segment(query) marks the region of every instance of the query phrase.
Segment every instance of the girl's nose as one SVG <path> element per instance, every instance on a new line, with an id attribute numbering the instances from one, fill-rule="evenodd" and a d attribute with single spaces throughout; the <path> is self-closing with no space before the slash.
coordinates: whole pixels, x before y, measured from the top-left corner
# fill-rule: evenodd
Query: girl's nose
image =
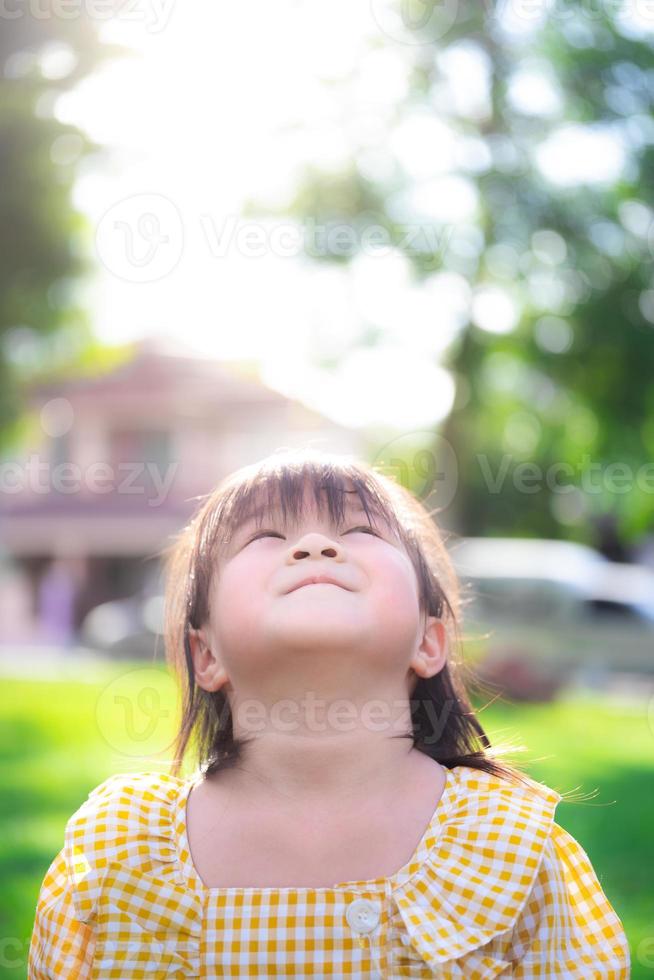
<path id="1" fill-rule="evenodd" d="M 343 550 L 340 544 L 327 535 L 319 532 L 307 532 L 289 549 L 287 559 L 288 563 L 293 563 L 299 559 L 322 556 L 331 558 L 340 561 L 344 560 Z"/>

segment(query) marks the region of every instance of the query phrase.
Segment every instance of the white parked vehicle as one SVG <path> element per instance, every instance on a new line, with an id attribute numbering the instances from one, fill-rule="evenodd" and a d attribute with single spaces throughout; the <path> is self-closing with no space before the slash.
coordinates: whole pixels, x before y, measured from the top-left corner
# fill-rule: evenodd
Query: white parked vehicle
<path id="1" fill-rule="evenodd" d="M 591 668 L 654 673 L 654 572 L 643 565 L 613 563 L 592 548 L 578 543 L 544 539 L 490 538 L 461 538 L 450 543 L 449 551 L 462 583 L 464 600 L 462 635 L 492 660 L 508 656 L 531 660 L 550 668 Z"/>
<path id="2" fill-rule="evenodd" d="M 80 640 L 89 647 L 109 654 L 114 657 L 139 659 L 152 657 L 159 648 L 163 649 L 163 595 L 139 595 L 127 598 L 105 602 L 91 609 L 85 616 L 80 628 Z"/>

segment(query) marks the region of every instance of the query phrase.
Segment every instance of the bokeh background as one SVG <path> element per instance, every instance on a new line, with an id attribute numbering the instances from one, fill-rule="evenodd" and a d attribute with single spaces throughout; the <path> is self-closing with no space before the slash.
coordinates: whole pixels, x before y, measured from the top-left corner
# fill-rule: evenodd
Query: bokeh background
<path id="1" fill-rule="evenodd" d="M 94 786 L 114 772 L 168 767 L 178 699 L 163 659 L 160 552 L 220 477 L 281 447 L 310 447 L 358 455 L 411 490 L 442 525 L 464 589 L 464 652 L 486 686 L 474 696 L 490 738 L 522 749 L 514 761 L 573 799 L 560 805 L 556 819 L 581 842 L 628 933 L 635 979 L 654 975 L 653 843 L 654 686 L 654 12 L 648 3 L 430 0 L 284 0 L 227 5 L 191 0 L 28 0 L 0 10 L 0 668 L 2 672 L 0 976 L 24 977 L 38 887 L 62 841 L 66 821 Z"/>

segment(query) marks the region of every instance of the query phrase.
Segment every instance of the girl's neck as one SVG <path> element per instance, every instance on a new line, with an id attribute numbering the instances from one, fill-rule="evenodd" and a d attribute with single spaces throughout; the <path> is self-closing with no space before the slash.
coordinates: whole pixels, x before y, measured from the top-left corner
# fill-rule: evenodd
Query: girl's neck
<path id="1" fill-rule="evenodd" d="M 351 732 L 346 736 L 322 740 L 318 737 L 303 739 L 275 736 L 262 738 L 246 746 L 240 761 L 235 767 L 215 773 L 209 780 L 245 804 L 256 806 L 261 801 L 280 809 L 291 808 L 319 809 L 328 801 L 336 799 L 345 807 L 358 809 L 368 801 L 393 800 L 399 788 L 411 785 L 416 780 L 433 778 L 439 765 L 424 753 L 414 748 L 411 739 L 366 736 L 358 741 Z"/>

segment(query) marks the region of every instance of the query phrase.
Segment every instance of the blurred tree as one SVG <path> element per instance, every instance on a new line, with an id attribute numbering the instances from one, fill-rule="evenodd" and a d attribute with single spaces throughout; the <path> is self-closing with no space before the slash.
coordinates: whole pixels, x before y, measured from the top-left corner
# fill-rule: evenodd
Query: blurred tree
<path id="1" fill-rule="evenodd" d="M 81 131 L 57 120 L 54 106 L 59 94 L 73 87 L 107 57 L 125 53 L 124 47 L 100 43 L 91 8 L 83 3 L 73 10 L 51 1 L 32 4 L 5 5 L 1 14 L 0 57 L 0 208 L 2 223 L 0 234 L 0 447 L 14 442 L 22 425 L 24 384 L 43 375 L 102 360 L 102 347 L 93 340 L 86 314 L 75 298 L 75 285 L 89 268 L 83 244 L 86 231 L 84 219 L 72 206 L 72 187 L 79 165 L 97 148 Z"/>
<path id="2" fill-rule="evenodd" d="M 430 286 L 435 358 L 449 368 L 457 384 L 453 407 L 439 433 L 453 445 L 458 462 L 458 489 L 448 520 L 461 533 L 570 537 L 596 544 L 604 515 L 612 514 L 620 540 L 627 545 L 654 525 L 654 218 L 653 23 L 628 21 L 632 5 L 574 4 L 480 4 L 474 0 L 374 2 L 379 28 L 365 57 L 350 75 L 325 81 L 343 135 L 351 145 L 351 161 L 335 170 L 308 164 L 293 200 L 277 207 L 253 199 L 248 213 L 288 213 L 303 221 L 351 226 L 358 244 L 367 225 L 381 225 L 398 254 L 410 260 L 414 286 Z M 315 261 L 350 263 L 359 256 L 334 239 L 307 253 Z M 353 345 L 385 345 L 388 329 L 368 317 Z M 345 344 L 339 353 L 319 362 L 336 368 L 353 350 Z M 408 343 L 413 331 L 411 305 L 400 327 Z M 464 314 L 453 310 L 452 296 L 464 297 Z M 384 94 L 394 86 L 398 94 L 390 105 Z"/>

